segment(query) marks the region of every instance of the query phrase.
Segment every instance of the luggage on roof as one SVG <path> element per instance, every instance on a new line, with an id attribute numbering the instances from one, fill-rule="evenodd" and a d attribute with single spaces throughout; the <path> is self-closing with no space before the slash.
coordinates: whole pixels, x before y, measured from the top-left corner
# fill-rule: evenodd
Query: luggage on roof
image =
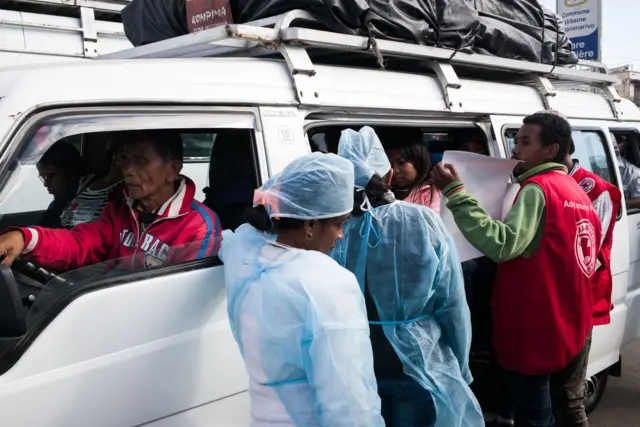
<path id="1" fill-rule="evenodd" d="M 571 50 L 571 43 L 564 33 L 560 18 L 534 0 L 214 0 L 153 0 L 134 0 L 121 12 L 126 35 L 135 47 L 186 34 L 197 30 L 231 22 L 244 23 L 278 15 L 296 9 L 308 10 L 325 28 L 338 33 L 365 35 L 383 39 L 476 52 L 540 63 L 564 65 L 578 63 L 578 58 Z M 198 4 L 199 15 L 188 10 Z M 199 18 L 201 26 L 196 25 Z"/>

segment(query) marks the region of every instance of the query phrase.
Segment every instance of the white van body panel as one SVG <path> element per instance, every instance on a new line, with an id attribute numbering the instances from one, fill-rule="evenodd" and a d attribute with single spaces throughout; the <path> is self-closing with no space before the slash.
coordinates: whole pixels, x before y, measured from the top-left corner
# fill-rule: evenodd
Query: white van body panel
<path id="1" fill-rule="evenodd" d="M 0 425 L 32 427 L 41 426 L 134 426 L 171 416 L 190 408 L 202 408 L 226 397 L 245 393 L 248 387 L 248 379 L 241 356 L 233 338 L 228 321 L 223 266 L 180 274 L 180 278 L 171 275 L 110 288 L 84 295 L 70 304 L 53 320 L 11 370 L 0 377 Z M 206 424 L 217 426 L 248 426 L 248 399 L 236 399 L 233 417 Z M 34 402 L 38 402 L 38 410 L 29 410 Z M 119 314 L 114 317 L 114 306 Z"/>

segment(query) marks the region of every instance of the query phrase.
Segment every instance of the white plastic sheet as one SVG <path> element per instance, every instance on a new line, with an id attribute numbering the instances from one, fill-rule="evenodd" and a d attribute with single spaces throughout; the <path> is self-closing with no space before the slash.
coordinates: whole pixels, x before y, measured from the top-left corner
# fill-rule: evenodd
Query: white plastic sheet
<path id="1" fill-rule="evenodd" d="M 445 151 L 442 161 L 455 167 L 464 183 L 466 191 L 473 195 L 494 220 L 502 220 L 505 208 L 512 203 L 515 195 L 513 186 L 509 186 L 509 197 L 506 198 L 509 180 L 514 168 L 518 161 L 507 159 L 501 159 L 460 151 Z M 483 256 L 483 254 L 473 247 L 461 233 L 455 222 L 451 211 L 446 208 L 446 199 L 442 198 L 441 216 L 445 225 L 453 237 L 461 262 Z"/>

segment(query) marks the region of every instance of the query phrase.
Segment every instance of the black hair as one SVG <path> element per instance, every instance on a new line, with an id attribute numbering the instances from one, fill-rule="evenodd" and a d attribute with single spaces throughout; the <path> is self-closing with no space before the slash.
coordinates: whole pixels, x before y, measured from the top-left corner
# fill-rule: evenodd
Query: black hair
<path id="1" fill-rule="evenodd" d="M 64 173 L 78 178 L 82 177 L 85 173 L 81 156 L 77 149 L 70 143 L 64 140 L 60 140 L 52 145 L 44 154 L 38 163 L 50 165 L 59 169 Z"/>
<path id="2" fill-rule="evenodd" d="M 364 212 L 361 207 L 364 201 L 364 195 L 366 195 L 373 208 L 390 203 L 390 201 L 386 196 L 389 192 L 388 186 L 384 183 L 382 178 L 375 174 L 370 180 L 363 191 L 354 191 L 354 205 L 352 214 L 356 216 L 361 216 Z"/>
<path id="3" fill-rule="evenodd" d="M 428 183 L 429 178 L 432 167 L 430 155 L 427 143 L 424 142 L 422 132 L 418 129 L 408 129 L 406 130 L 400 130 L 395 136 L 393 141 L 386 144 L 385 149 L 390 150 L 399 150 L 400 154 L 404 159 L 412 164 L 416 170 L 417 176 L 415 181 L 412 187 L 404 191 L 396 191 L 396 196 L 403 198 L 409 195 L 412 190 Z"/>
<path id="4" fill-rule="evenodd" d="M 285 230 L 293 230 L 302 228 L 305 224 L 305 220 L 290 218 L 271 219 L 264 205 L 257 205 L 246 210 L 243 216 L 243 221 L 248 223 L 259 231 L 272 232 L 272 233 Z"/>
<path id="5" fill-rule="evenodd" d="M 452 144 L 454 148 L 459 148 L 463 143 L 471 141 L 479 143 L 486 147 L 486 137 L 483 131 L 478 128 L 471 129 L 467 129 L 454 131 L 452 134 Z"/>
<path id="6" fill-rule="evenodd" d="M 137 130 L 124 132 L 122 141 L 125 145 L 143 142 L 151 142 L 159 156 L 166 162 L 176 160 L 183 161 L 183 141 L 180 135 L 176 130 Z"/>
<path id="7" fill-rule="evenodd" d="M 301 229 L 305 224 L 306 220 L 291 218 L 287 218 L 271 219 L 264 205 L 257 205 L 257 206 L 249 208 L 245 211 L 242 219 L 242 223 L 246 222 L 255 228 L 260 231 L 275 233 L 282 231 Z M 335 218 L 318 219 L 317 221 L 321 223 L 330 222 Z"/>
<path id="8" fill-rule="evenodd" d="M 559 163 L 563 163 L 565 158 L 571 151 L 574 147 L 572 137 L 572 132 L 571 127 L 568 121 L 559 115 L 551 112 L 539 112 L 524 118 L 523 123 L 531 125 L 538 125 L 540 128 L 540 135 L 541 141 L 544 146 L 548 146 L 554 144 L 558 144 L 559 148 L 557 156 L 553 161 Z"/>

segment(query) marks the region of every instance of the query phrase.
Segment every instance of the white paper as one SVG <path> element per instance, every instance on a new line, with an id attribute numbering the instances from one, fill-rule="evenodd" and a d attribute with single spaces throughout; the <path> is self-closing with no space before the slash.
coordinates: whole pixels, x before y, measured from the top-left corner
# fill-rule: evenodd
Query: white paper
<path id="1" fill-rule="evenodd" d="M 458 172 L 467 192 L 473 195 L 493 219 L 501 220 L 510 207 L 517 192 L 518 185 L 509 185 L 509 197 L 506 197 L 509 180 L 518 161 L 514 160 L 494 158 L 467 152 L 455 151 L 445 151 L 442 162 L 453 165 Z M 461 262 L 483 256 L 483 254 L 473 247 L 462 234 L 455 223 L 451 211 L 446 208 L 446 201 L 443 196 L 441 210 L 441 216 L 447 229 L 451 234 L 458 250 Z"/>
<path id="2" fill-rule="evenodd" d="M 501 219 L 504 220 L 507 214 L 511 209 L 515 201 L 516 196 L 520 189 L 520 184 L 516 183 L 508 183 L 507 186 L 502 208 L 502 212 Z"/>

